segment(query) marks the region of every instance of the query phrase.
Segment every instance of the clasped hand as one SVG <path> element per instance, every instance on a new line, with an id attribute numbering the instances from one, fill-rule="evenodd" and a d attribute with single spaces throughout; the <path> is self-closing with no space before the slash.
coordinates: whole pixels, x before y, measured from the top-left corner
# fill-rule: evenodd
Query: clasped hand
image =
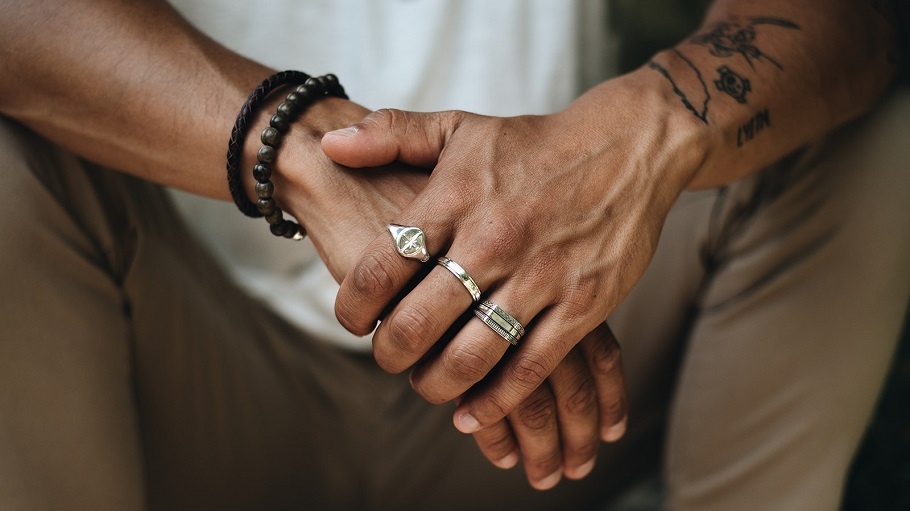
<path id="1" fill-rule="evenodd" d="M 388 170 L 352 170 L 402 163 L 433 170 L 422 189 L 395 199 L 394 207 L 381 209 L 371 220 L 382 225 L 369 235 L 375 239 L 345 269 L 335 313 L 347 329 L 363 336 L 374 330 L 374 355 L 380 366 L 393 373 L 411 369 L 412 387 L 430 402 L 457 401 L 454 423 L 462 432 L 473 433 L 485 455 L 497 466 L 513 466 L 520 452 L 531 484 L 541 489 L 554 485 L 560 474 L 580 478 L 590 469 L 600 440 L 615 440 L 624 432 L 626 407 L 617 344 L 602 322 L 642 275 L 655 247 L 664 218 L 678 191 L 662 179 L 673 152 L 663 150 L 661 115 L 637 115 L 623 94 L 613 94 L 613 112 L 634 123 L 603 122 L 611 107 L 589 114 L 577 107 L 555 115 L 496 118 L 457 112 L 422 114 L 385 110 L 373 113 L 350 128 L 324 135 L 321 147 L 331 159 L 348 167 L 333 175 L 349 180 L 388 179 Z M 526 327 L 526 332 L 514 348 L 485 323 L 472 317 L 452 328 L 475 305 L 471 295 L 449 269 L 400 256 L 384 227 L 386 223 L 421 227 L 429 253 L 456 261 L 473 278 L 486 300 L 495 303 Z M 317 247 L 334 246 L 342 229 L 315 226 L 303 215 Z M 364 221 L 362 216 L 341 225 Z"/>
<path id="2" fill-rule="evenodd" d="M 515 456 L 514 443 L 503 441 L 509 428 L 501 420 L 508 416 L 517 435 L 522 427 L 515 414 L 554 425 L 547 434 L 556 446 L 530 467 L 524 444 L 521 448 L 529 478 L 536 487 L 550 486 L 542 479 L 555 464 L 582 476 L 596 452 L 598 438 L 609 441 L 621 437 L 625 422 L 625 404 L 615 346 L 610 332 L 598 326 L 641 276 L 653 253 L 667 207 L 655 205 L 659 188 L 653 174 L 635 167 L 649 162 L 648 154 L 631 154 L 645 147 L 631 132 L 595 130 L 568 114 L 498 118 L 455 112 L 423 114 L 381 109 L 350 128 L 326 134 L 321 147 L 336 162 L 351 168 L 374 167 L 398 161 L 433 170 L 424 189 L 388 221 L 421 228 L 431 263 L 401 257 L 386 231 L 368 245 L 343 281 L 336 303 L 336 316 L 350 332 L 365 336 L 374 330 L 374 357 L 385 370 L 398 373 L 413 367 L 410 379 L 415 390 L 430 402 L 459 401 L 453 420 L 460 431 L 474 434 L 489 459 L 504 466 Z M 497 304 L 526 327 L 526 333 L 515 348 L 481 320 L 471 318 L 441 346 L 440 341 L 473 304 L 472 296 L 450 271 L 438 265 L 425 272 L 438 255 L 456 261 L 483 291 L 484 299 Z M 579 429 L 562 410 L 578 410 L 596 403 L 599 414 Z M 547 393 L 555 396 L 557 405 L 548 409 L 535 405 Z M 569 462 L 558 463 L 560 441 Z M 589 396 L 595 380 L 599 401 Z"/>

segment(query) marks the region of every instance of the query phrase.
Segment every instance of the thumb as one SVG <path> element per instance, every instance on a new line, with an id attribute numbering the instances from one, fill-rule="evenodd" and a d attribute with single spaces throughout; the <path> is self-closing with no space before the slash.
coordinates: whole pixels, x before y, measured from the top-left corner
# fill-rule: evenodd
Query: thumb
<path id="1" fill-rule="evenodd" d="M 448 138 L 454 130 L 462 112 L 419 113 L 390 109 L 382 109 L 372 113 L 358 123 L 346 128 L 329 132 L 323 136 L 321 146 L 326 155 L 338 164 L 350 167 L 368 167 L 384 165 L 396 161 L 426 168 L 434 167 Z"/>

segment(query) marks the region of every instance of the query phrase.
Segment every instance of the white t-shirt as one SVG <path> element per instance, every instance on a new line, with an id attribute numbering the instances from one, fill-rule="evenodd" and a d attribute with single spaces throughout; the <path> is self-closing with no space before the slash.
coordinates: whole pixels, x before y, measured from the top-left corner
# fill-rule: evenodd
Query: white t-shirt
<path id="1" fill-rule="evenodd" d="M 170 0 L 199 29 L 231 49 L 277 69 L 297 69 L 313 75 L 335 72 L 351 98 L 369 108 L 390 107 L 422 111 L 457 109 L 492 115 L 546 114 L 565 108 L 578 94 L 611 74 L 615 62 L 613 46 L 606 33 L 608 21 L 605 2 L 595 0 L 342 0 Z M 190 226 L 213 251 L 241 286 L 270 305 L 275 311 L 312 336 L 353 349 L 369 350 L 371 341 L 348 334 L 334 318 L 333 307 L 338 287 L 308 241 L 297 243 L 272 236 L 263 220 L 246 218 L 231 204 L 173 191 L 178 210 L 188 218 Z"/>

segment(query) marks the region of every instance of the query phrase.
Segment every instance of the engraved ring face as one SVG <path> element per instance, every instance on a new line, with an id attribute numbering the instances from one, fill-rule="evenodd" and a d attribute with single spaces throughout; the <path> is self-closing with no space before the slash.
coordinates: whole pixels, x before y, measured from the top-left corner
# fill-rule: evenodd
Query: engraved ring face
<path id="1" fill-rule="evenodd" d="M 514 347 L 518 342 L 525 332 L 524 328 L 521 323 L 495 303 L 485 300 L 479 302 L 473 312 L 477 317 Z"/>
<path id="2" fill-rule="evenodd" d="M 425 236 L 421 228 L 389 224 L 388 229 L 393 239 L 396 250 L 400 255 L 406 258 L 416 259 L 422 262 L 429 261 L 429 255 L 425 246 Z"/>

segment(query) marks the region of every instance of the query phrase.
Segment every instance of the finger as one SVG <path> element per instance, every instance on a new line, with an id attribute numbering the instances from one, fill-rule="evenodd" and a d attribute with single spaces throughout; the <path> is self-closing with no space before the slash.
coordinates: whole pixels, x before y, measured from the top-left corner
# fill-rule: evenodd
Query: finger
<path id="1" fill-rule="evenodd" d="M 507 420 L 503 419 L 495 424 L 483 430 L 478 431 L 473 434 L 475 440 L 482 453 L 494 466 L 504 469 L 509 469 L 515 466 L 518 462 L 520 458 L 519 445 Z"/>
<path id="2" fill-rule="evenodd" d="M 370 115 L 351 133 L 324 137 L 324 146 L 343 163 L 352 165 L 385 163 L 401 157 L 414 165 L 431 165 L 435 163 L 448 135 L 455 129 L 460 113 L 419 114 L 399 111 L 383 110 Z M 343 281 L 336 299 L 335 316 L 345 328 L 358 335 L 366 335 L 374 329 L 377 321 L 390 303 L 422 266 L 421 261 L 404 257 L 396 251 L 395 243 L 389 233 L 383 233 L 368 245 Z M 463 206 L 467 204 L 457 192 L 440 185 L 428 184 L 427 189 L 395 218 L 394 223 L 405 226 L 416 226 L 423 230 L 424 244 L 429 254 L 436 254 L 443 250 L 453 235 L 454 224 L 464 216 Z"/>
<path id="3" fill-rule="evenodd" d="M 571 479 L 580 479 L 588 475 L 593 468 L 600 443 L 598 407 L 595 384 L 589 368 L 580 350 L 572 350 L 554 370 L 547 380 L 555 398 L 558 414 L 558 423 L 562 448 L 563 469 L 566 476 Z"/>
<path id="4" fill-rule="evenodd" d="M 512 346 L 503 336 L 478 317 L 472 316 L 462 328 L 445 346 L 437 356 L 425 360 L 411 375 L 412 386 L 423 398 L 435 403 L 447 401 L 465 393 L 488 375 Z M 527 289 L 522 273 L 518 271 L 501 289 L 496 289 L 484 301 L 493 303 L 523 325 L 528 325 L 537 314 L 551 302 L 551 297 L 544 293 L 528 294 L 521 290 Z M 471 417 L 457 416 L 456 425 L 461 432 L 470 433 L 494 423 L 507 415 L 541 383 L 542 379 L 519 389 L 521 398 L 515 400 L 510 407 L 499 410 L 497 416 L 485 418 L 487 422 L 471 422 Z M 453 278 L 447 278 L 452 287 L 460 284 Z M 519 339 L 517 349 L 519 353 L 525 339 Z M 419 286 L 409 296 L 417 294 L 423 286 Z"/>
<path id="5" fill-rule="evenodd" d="M 337 163 L 353 168 L 378 166 L 398 161 L 422 167 L 434 167 L 447 139 L 459 121 L 461 114 L 456 112 L 417 113 L 391 109 L 383 109 L 370 114 L 360 122 L 350 127 L 326 133 L 322 139 L 322 148 L 326 155 Z"/>
<path id="6" fill-rule="evenodd" d="M 540 314 L 514 351 L 508 354 L 488 385 L 474 389 L 466 394 L 465 399 L 456 409 L 454 419 L 457 428 L 463 432 L 470 433 L 494 423 L 512 411 L 529 396 L 549 375 L 575 344 L 593 327 L 578 321 L 577 315 L 571 313 L 568 306 L 556 305 Z"/>
<path id="7" fill-rule="evenodd" d="M 374 358 L 384 370 L 396 373 L 403 371 L 419 360 L 458 320 L 473 305 L 473 298 L 459 279 L 448 270 L 438 265 L 407 293 L 389 313 L 376 330 L 373 337 Z M 463 390 L 446 396 L 450 399 L 462 393 Z M 492 354 L 494 363 L 502 354 Z"/>
<path id="8" fill-rule="evenodd" d="M 600 416 L 600 433 L 601 439 L 607 442 L 613 442 L 620 439 L 625 433 L 627 421 L 627 392 L 622 367 L 621 347 L 606 323 L 603 323 L 582 340 L 579 346 L 589 367 L 594 380 Z"/>
<path id="9" fill-rule="evenodd" d="M 532 487 L 539 490 L 547 490 L 555 486 L 563 477 L 562 462 L 556 404 L 552 393 L 547 385 L 541 385 L 509 415 L 509 420 L 518 442 L 527 478 Z"/>
<path id="10" fill-rule="evenodd" d="M 376 328 L 376 324 L 389 304 L 393 302 L 395 297 L 405 289 L 409 281 L 421 272 L 425 265 L 418 260 L 404 258 L 395 250 L 394 242 L 387 231 L 376 238 L 362 251 L 360 256 L 341 283 L 335 304 L 335 315 L 342 326 L 355 335 L 367 335 Z M 427 250 L 433 250 L 433 243 L 427 239 Z"/>

